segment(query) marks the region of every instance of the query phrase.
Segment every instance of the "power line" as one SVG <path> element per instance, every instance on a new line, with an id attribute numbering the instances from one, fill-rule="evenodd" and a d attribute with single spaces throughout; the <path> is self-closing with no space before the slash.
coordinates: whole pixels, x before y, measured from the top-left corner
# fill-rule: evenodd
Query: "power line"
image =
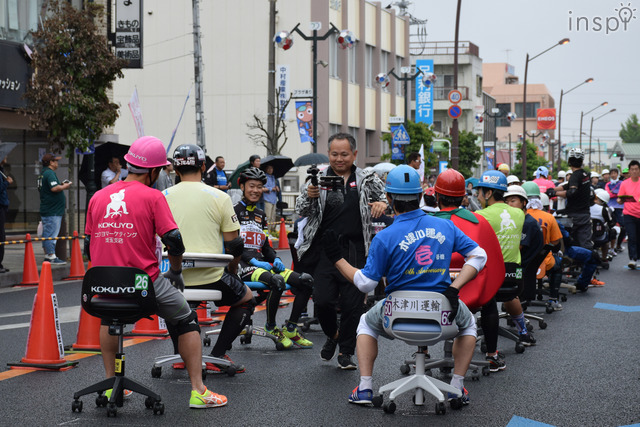
<path id="1" fill-rule="evenodd" d="M 186 33 L 182 35 L 160 41 L 150 44 L 145 44 L 145 47 L 149 47 L 157 45 L 181 38 L 187 36 L 191 35 L 193 33 Z"/>
<path id="2" fill-rule="evenodd" d="M 162 63 L 170 61 L 184 57 L 193 55 L 193 51 L 187 53 L 186 54 L 167 59 L 149 63 L 144 63 L 145 67 L 152 65 L 156 65 Z"/>

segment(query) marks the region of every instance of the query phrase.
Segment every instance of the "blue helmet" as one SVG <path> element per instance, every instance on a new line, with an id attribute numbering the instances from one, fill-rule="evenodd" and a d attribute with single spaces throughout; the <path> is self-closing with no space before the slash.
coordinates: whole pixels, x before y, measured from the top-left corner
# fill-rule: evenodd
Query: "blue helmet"
<path id="1" fill-rule="evenodd" d="M 476 187 L 481 187 L 488 188 L 496 190 L 504 191 L 506 192 L 508 187 L 507 180 L 505 176 L 502 172 L 493 170 L 483 173 Z"/>
<path id="2" fill-rule="evenodd" d="M 549 173 L 548 168 L 544 166 L 540 166 L 535 172 L 536 179 L 537 177 L 538 179 L 541 175 L 547 178 Z"/>
<path id="3" fill-rule="evenodd" d="M 407 165 L 400 165 L 390 171 L 387 176 L 385 191 L 390 194 L 392 194 L 394 199 L 399 200 L 415 200 L 422 196 L 423 191 L 419 174 L 414 168 Z"/>

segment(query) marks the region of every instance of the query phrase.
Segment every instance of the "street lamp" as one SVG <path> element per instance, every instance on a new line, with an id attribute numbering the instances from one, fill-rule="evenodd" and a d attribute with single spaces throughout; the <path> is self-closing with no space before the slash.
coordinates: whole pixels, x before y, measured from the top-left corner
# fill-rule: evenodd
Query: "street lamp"
<path id="1" fill-rule="evenodd" d="M 317 154 L 317 67 L 319 63 L 317 56 L 317 45 L 318 41 L 326 40 L 331 35 L 335 33 L 338 34 L 336 41 L 342 49 L 352 48 L 356 40 L 355 35 L 350 30 L 338 30 L 331 22 L 329 24 L 331 28 L 322 36 L 318 35 L 318 32 L 321 28 L 321 22 L 311 22 L 312 35 L 308 36 L 299 29 L 300 23 L 297 24 L 290 32 L 282 31 L 274 36 L 273 41 L 284 50 L 290 49 L 293 44 L 293 40 L 290 33 L 297 32 L 305 41 L 312 41 L 313 61 L 313 87 L 312 102 L 314 110 L 312 120 L 312 128 L 313 152 Z"/>
<path id="2" fill-rule="evenodd" d="M 506 115 L 507 120 L 510 122 L 514 121 L 517 117 L 515 113 L 511 112 L 508 112 L 501 107 L 496 107 L 491 109 L 491 113 L 486 110 L 481 114 L 477 114 L 475 117 L 476 121 L 480 123 L 483 121 L 483 115 L 494 119 L 494 145 L 497 151 L 497 123 L 496 119 L 502 117 Z M 509 168 L 512 169 L 511 138 L 509 141 Z M 483 149 L 484 151 L 484 144 Z M 510 133 L 509 136 L 510 139 Z"/>
<path id="3" fill-rule="evenodd" d="M 616 111 L 616 109 L 615 108 L 601 115 L 594 119 L 592 116 L 591 121 L 589 137 L 589 167 L 591 167 L 591 150 L 592 138 L 593 122 L 607 115 Z M 600 150 L 600 146 L 599 145 L 598 150 Z"/>
<path id="4" fill-rule="evenodd" d="M 560 45 L 564 45 L 570 42 L 570 38 L 564 38 L 558 42 L 547 49 L 536 55 L 530 58 L 528 52 L 526 56 L 525 69 L 524 81 L 523 102 L 523 137 L 526 133 L 526 121 L 527 117 L 526 108 L 527 81 L 528 71 L 528 63 L 533 60 L 552 49 Z M 526 170 L 526 139 L 523 138 L 523 141 L 521 149 L 522 173 L 522 180 L 525 181 L 527 177 Z"/>
<path id="5" fill-rule="evenodd" d="M 402 78 L 400 77 L 394 72 L 395 68 L 392 68 L 387 74 L 381 73 L 376 76 L 376 83 L 382 88 L 387 87 L 389 83 L 389 75 L 393 76 L 395 79 L 404 83 L 404 125 L 407 126 L 408 116 L 408 82 L 413 81 L 419 74 L 424 74 L 419 68 L 412 76 L 408 76 L 411 70 L 411 67 L 401 67 Z M 426 77 L 424 83 L 428 85 L 435 81 L 436 77 L 435 74 L 430 73 Z"/>
<path id="6" fill-rule="evenodd" d="M 587 83 L 591 83 L 595 80 L 593 78 L 589 78 L 584 81 L 565 92 L 562 89 L 559 103 L 558 122 L 558 136 L 557 140 L 558 148 L 558 157 L 557 170 L 560 171 L 562 166 L 561 163 L 562 159 L 561 154 L 561 124 L 562 106 L 563 96 L 569 93 L 579 87 Z M 553 154 L 555 150 L 552 150 L 552 156 L 551 160 L 553 164 Z"/>
<path id="7" fill-rule="evenodd" d="M 582 129 L 583 117 L 587 115 L 597 109 L 603 106 L 607 106 L 608 102 L 605 101 L 600 104 L 592 109 L 585 113 L 581 112 L 580 124 L 579 143 L 579 148 L 582 148 Z"/>

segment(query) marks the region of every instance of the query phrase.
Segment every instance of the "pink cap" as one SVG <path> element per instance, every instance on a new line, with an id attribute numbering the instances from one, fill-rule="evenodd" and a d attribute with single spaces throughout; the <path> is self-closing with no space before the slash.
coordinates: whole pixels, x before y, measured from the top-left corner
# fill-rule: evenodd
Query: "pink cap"
<path id="1" fill-rule="evenodd" d="M 124 157 L 127 162 L 132 165 L 140 168 L 149 169 L 157 167 L 163 167 L 168 165 L 164 144 L 158 138 L 151 136 L 143 136 L 135 141 L 131 146 L 128 152 Z"/>

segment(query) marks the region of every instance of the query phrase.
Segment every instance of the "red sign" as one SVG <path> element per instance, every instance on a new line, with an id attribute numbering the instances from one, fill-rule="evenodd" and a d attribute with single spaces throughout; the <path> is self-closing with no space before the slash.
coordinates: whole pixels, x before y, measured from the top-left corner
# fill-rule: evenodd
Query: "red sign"
<path id="1" fill-rule="evenodd" d="M 550 108 L 548 109 L 537 109 L 537 130 L 549 130 L 556 129 L 556 108 Z"/>

